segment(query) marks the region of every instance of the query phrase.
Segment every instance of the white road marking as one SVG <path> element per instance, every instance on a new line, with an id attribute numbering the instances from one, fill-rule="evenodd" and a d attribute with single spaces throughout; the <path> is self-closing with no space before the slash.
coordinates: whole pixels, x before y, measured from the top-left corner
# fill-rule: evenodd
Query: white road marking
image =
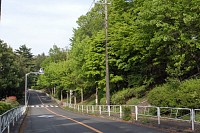
<path id="1" fill-rule="evenodd" d="M 44 118 L 51 118 L 55 116 L 53 115 L 42 115 L 37 117 Z"/>
<path id="2" fill-rule="evenodd" d="M 59 106 L 55 105 L 31 105 L 28 107 L 34 108 L 34 107 L 38 108 L 42 107 L 40 108 L 48 107 L 52 107 L 50 108 L 56 107 L 57 108 Z"/>

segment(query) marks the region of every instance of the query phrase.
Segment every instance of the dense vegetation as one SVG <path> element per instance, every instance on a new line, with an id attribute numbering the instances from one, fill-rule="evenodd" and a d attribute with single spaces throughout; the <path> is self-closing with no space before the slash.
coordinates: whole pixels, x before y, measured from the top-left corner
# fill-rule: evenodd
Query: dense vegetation
<path id="1" fill-rule="evenodd" d="M 0 100 L 0 115 L 6 112 L 6 111 L 11 109 L 12 108 L 14 107 L 10 106 L 12 105 L 4 102 L 2 102 Z"/>
<path id="2" fill-rule="evenodd" d="M 125 104 L 127 100 L 133 97 L 140 98 L 148 95 L 148 100 L 152 105 L 161 106 L 172 106 L 183 107 L 200 108 L 199 88 L 200 88 L 198 77 L 200 69 L 200 44 L 199 40 L 200 34 L 200 0 L 173 0 L 168 1 L 160 0 L 112 0 L 111 5 L 108 5 L 109 17 L 108 40 L 109 60 L 110 82 L 111 104 Z M 55 46 L 49 50 L 49 56 L 43 61 L 41 65 L 45 70 L 45 74 L 40 76 L 37 82 L 38 88 L 43 88 L 60 98 L 62 92 L 73 90 L 73 96 L 77 97 L 80 102 L 84 95 L 84 99 L 95 94 L 99 104 L 105 104 L 105 40 L 104 17 L 104 7 L 100 4 L 96 4 L 86 15 L 80 16 L 77 21 L 78 27 L 72 31 L 75 33 L 71 39 L 71 45 L 70 49 L 62 49 Z M 17 77 L 20 70 L 13 70 L 20 67 L 8 68 L 16 73 Z M 0 88 L 19 88 L 20 83 L 13 87 L 4 86 Z M 23 80 L 22 76 L 13 80 L 19 83 Z M 15 65 L 21 65 L 16 62 Z M 10 57 L 16 58 L 14 55 Z M 9 49 L 10 53 L 14 54 Z"/>
<path id="3" fill-rule="evenodd" d="M 198 78 L 200 68 L 200 47 L 199 43 L 200 27 L 200 0 L 175 0 L 171 1 L 155 0 L 138 0 L 134 1 L 120 0 L 112 0 L 112 4 L 109 7 L 109 33 L 108 37 L 109 57 L 110 80 L 111 104 L 124 104 L 126 100 L 132 97 L 143 97 L 154 87 L 163 83 L 176 81 L 182 84 L 182 81 L 189 78 Z M 104 17 L 104 10 L 103 5 L 97 4 L 86 15 L 80 16 L 77 22 L 78 28 L 74 29 L 74 34 L 71 40 L 71 46 L 70 50 L 57 48 L 55 45 L 50 51 L 50 56 L 42 64 L 45 70 L 45 74 L 40 77 L 38 84 L 43 87 L 48 88 L 49 91 L 54 92 L 52 88 L 56 88 L 59 97 L 62 90 L 70 91 L 70 89 L 76 91 L 75 95 L 80 98 L 81 90 L 83 90 L 85 98 L 95 93 L 101 104 L 105 104 L 105 40 Z M 196 106 L 183 104 L 183 99 L 180 98 L 172 104 L 165 104 L 159 101 L 166 95 L 166 100 L 173 99 L 170 95 L 179 95 L 184 98 L 186 94 L 191 98 L 186 92 L 190 90 L 184 81 L 183 85 L 175 87 L 177 93 L 173 93 L 167 89 L 168 85 L 159 87 L 149 94 L 149 103 L 162 106 L 177 106 L 198 107 Z M 192 94 L 198 92 L 198 85 L 191 91 Z M 182 86 L 186 86 L 186 90 L 182 89 Z M 192 100 L 198 99 L 199 100 L 195 95 Z M 157 102 L 153 100 L 157 97 Z"/>

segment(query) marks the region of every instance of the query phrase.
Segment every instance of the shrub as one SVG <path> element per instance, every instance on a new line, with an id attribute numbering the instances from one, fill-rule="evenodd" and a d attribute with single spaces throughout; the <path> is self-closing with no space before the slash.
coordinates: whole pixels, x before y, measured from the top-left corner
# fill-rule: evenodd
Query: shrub
<path id="1" fill-rule="evenodd" d="M 134 92 L 134 94 L 136 98 L 140 98 L 144 96 L 145 96 L 146 92 L 146 87 L 145 86 L 142 86 L 138 87 L 133 90 Z"/>
<path id="2" fill-rule="evenodd" d="M 134 90 L 129 88 L 128 89 L 124 89 L 120 91 L 119 91 L 112 95 L 111 100 L 112 104 L 125 104 L 128 99 L 134 96 Z"/>
<path id="3" fill-rule="evenodd" d="M 173 82 L 169 82 L 161 86 L 155 88 L 149 93 L 148 98 L 148 102 L 153 105 L 157 106 L 161 106 L 178 107 L 196 108 L 200 108 L 200 79 L 193 79 L 189 80 L 186 80 L 182 82 L 178 83 L 174 79 Z"/>
<path id="4" fill-rule="evenodd" d="M 181 107 L 196 108 L 200 108 L 200 79 L 194 79 L 190 80 L 187 80 L 183 82 L 180 86 L 180 90 L 177 93 L 177 98 L 178 104 L 182 105 L 181 106 Z"/>
<path id="5" fill-rule="evenodd" d="M 18 104 L 16 96 L 10 96 L 6 98 L 6 102 L 11 104 L 11 105 L 13 108 L 19 106 L 19 102 Z"/>
<path id="6" fill-rule="evenodd" d="M 0 102 L 0 115 L 11 109 L 12 109 L 12 108 L 11 104 L 3 102 Z"/>
<path id="7" fill-rule="evenodd" d="M 106 98 L 104 97 L 100 99 L 100 105 L 106 105 Z"/>
<path id="8" fill-rule="evenodd" d="M 127 121 L 131 120 L 131 108 L 129 107 L 125 107 L 123 108 L 123 112 L 124 116 L 123 114 L 123 120 Z"/>
<path id="9" fill-rule="evenodd" d="M 111 100 L 112 104 L 126 104 L 126 103 L 129 99 L 133 97 L 140 98 L 144 96 L 146 92 L 146 87 L 144 86 L 139 86 L 141 87 L 134 88 L 130 88 L 124 89 L 120 91 L 119 91 L 112 95 Z"/>
<path id="10" fill-rule="evenodd" d="M 128 105 L 136 105 L 141 102 L 140 101 L 140 100 L 136 98 L 132 98 L 130 99 L 125 103 Z"/>
<path id="11" fill-rule="evenodd" d="M 162 85 L 164 86 L 160 86 L 155 88 L 151 91 L 150 92 L 148 95 L 148 102 L 152 105 L 157 106 L 172 107 L 176 106 L 176 100 L 174 99 L 174 95 L 175 95 L 172 91 L 168 89 L 167 85 Z"/>

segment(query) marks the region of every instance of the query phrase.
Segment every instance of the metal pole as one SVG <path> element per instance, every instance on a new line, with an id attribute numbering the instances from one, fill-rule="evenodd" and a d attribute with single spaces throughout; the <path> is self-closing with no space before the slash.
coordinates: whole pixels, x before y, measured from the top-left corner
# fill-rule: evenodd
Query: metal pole
<path id="1" fill-rule="evenodd" d="M 120 104 L 120 118 L 122 118 L 122 106 Z"/>
<path id="2" fill-rule="evenodd" d="M 110 105 L 108 105 L 108 112 L 109 116 L 111 116 Z"/>
<path id="3" fill-rule="evenodd" d="M 27 92 L 28 88 L 27 90 L 28 87 L 27 82 L 27 78 L 29 74 L 33 74 L 37 75 L 40 74 L 44 74 L 43 69 L 39 69 L 41 70 L 38 72 L 32 72 L 25 74 L 25 91 L 24 89 L 25 93 L 24 91 L 25 95 L 25 100 L 24 98 L 25 102 L 25 106 L 27 106 Z"/>
<path id="4" fill-rule="evenodd" d="M 25 106 L 27 106 L 27 77 L 29 73 L 28 72 L 25 76 L 25 93 L 24 91 L 25 95 L 25 100 L 24 98 L 25 102 Z"/>
<path id="5" fill-rule="evenodd" d="M 157 107 L 157 111 L 158 123 L 160 126 L 160 109 L 161 108 Z"/>
<path id="6" fill-rule="evenodd" d="M 101 105 L 99 105 L 99 110 L 100 116 L 102 112 L 101 111 Z"/>
<path id="7" fill-rule="evenodd" d="M 137 122 L 138 119 L 138 106 L 135 106 L 135 118 Z"/>
<path id="8" fill-rule="evenodd" d="M 195 127 L 195 125 L 194 127 L 195 117 L 195 112 L 193 108 L 191 111 L 191 115 L 192 127 L 193 132 Z"/>

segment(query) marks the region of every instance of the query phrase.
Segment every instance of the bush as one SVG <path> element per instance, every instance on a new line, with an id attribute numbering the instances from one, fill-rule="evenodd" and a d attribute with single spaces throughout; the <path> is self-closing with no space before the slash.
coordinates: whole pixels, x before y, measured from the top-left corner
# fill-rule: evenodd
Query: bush
<path id="1" fill-rule="evenodd" d="M 104 97 L 100 99 L 100 105 L 106 105 L 106 98 Z"/>
<path id="2" fill-rule="evenodd" d="M 0 115 L 11 109 L 12 109 L 12 108 L 11 104 L 4 102 L 0 102 Z"/>
<path id="3" fill-rule="evenodd" d="M 114 105 L 119 104 L 125 104 L 128 99 L 134 96 L 134 90 L 129 88 L 128 89 L 124 89 L 120 91 L 119 91 L 112 95 L 111 100 L 112 104 L 116 104 Z"/>
<path id="4" fill-rule="evenodd" d="M 164 86 L 160 86 L 155 88 L 151 91 L 150 92 L 148 95 L 148 102 L 152 105 L 156 106 L 171 107 L 175 107 L 176 105 L 176 99 L 174 98 L 175 93 L 168 89 L 167 85 L 162 85 Z"/>
<path id="5" fill-rule="evenodd" d="M 126 105 L 136 105 L 140 103 L 140 99 L 134 98 L 129 99 L 126 103 Z"/>
<path id="6" fill-rule="evenodd" d="M 177 100 L 179 105 L 181 105 L 181 107 L 196 108 L 200 108 L 200 79 L 193 79 L 191 80 L 187 80 L 183 82 L 180 86 L 180 90 L 177 93 Z"/>
<path id="7" fill-rule="evenodd" d="M 130 88 L 124 89 L 120 91 L 119 91 L 112 95 L 111 100 L 112 104 L 119 104 L 123 105 L 121 104 L 126 104 L 126 103 L 129 99 L 133 97 L 140 98 L 144 96 L 146 92 L 146 90 L 145 86 L 141 86 L 141 87 L 134 88 Z"/>
<path id="8" fill-rule="evenodd" d="M 6 102 L 11 104 L 11 105 L 13 108 L 19 106 L 19 102 L 18 104 L 16 96 L 10 96 L 6 98 Z"/>
<path id="9" fill-rule="evenodd" d="M 146 92 L 146 87 L 145 86 L 142 86 L 138 87 L 133 90 L 134 92 L 134 94 L 136 98 L 140 98 L 144 96 L 145 96 Z"/>
<path id="10" fill-rule="evenodd" d="M 161 106 L 178 107 L 196 108 L 200 108 L 200 79 L 190 79 L 192 80 L 188 80 L 178 83 L 180 81 L 177 81 L 173 80 L 173 82 L 169 82 L 161 86 L 155 88 L 149 93 L 148 98 L 148 102 L 153 105 L 157 106 Z"/>
<path id="11" fill-rule="evenodd" d="M 124 116 L 123 114 L 123 120 L 127 121 L 131 120 L 131 108 L 129 107 L 125 107 L 123 108 L 123 112 Z"/>

